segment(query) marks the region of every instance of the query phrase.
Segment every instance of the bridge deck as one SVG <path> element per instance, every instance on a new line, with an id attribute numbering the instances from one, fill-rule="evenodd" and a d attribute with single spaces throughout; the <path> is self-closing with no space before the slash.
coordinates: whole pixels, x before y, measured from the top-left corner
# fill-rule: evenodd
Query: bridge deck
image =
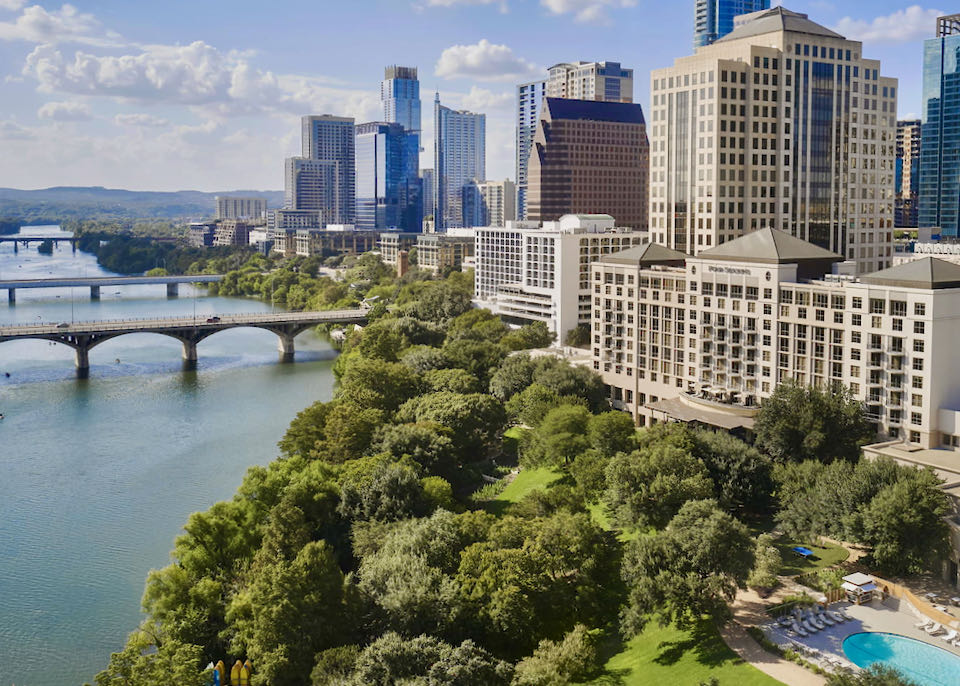
<path id="1" fill-rule="evenodd" d="M 219 329 L 239 326 L 306 323 L 347 323 L 363 321 L 367 314 L 365 310 L 338 310 L 334 311 L 266 313 L 219 315 L 219 321 L 209 322 L 207 316 L 142 319 L 131 319 L 104 321 L 74 322 L 67 325 L 51 324 L 0 325 L 0 338 L 8 338 L 64 334 L 78 335 L 122 332 L 131 333 L 139 331 L 154 332 L 159 330 L 191 328 L 204 329 Z"/>
<path id="2" fill-rule="evenodd" d="M 21 280 L 0 280 L 0 289 L 19 289 L 34 288 L 112 286 L 180 284 L 185 283 L 209 283 L 218 282 L 223 279 L 223 275 L 193 275 L 191 276 L 161 276 L 149 277 L 145 276 L 127 277 L 102 277 L 52 278 Z"/>

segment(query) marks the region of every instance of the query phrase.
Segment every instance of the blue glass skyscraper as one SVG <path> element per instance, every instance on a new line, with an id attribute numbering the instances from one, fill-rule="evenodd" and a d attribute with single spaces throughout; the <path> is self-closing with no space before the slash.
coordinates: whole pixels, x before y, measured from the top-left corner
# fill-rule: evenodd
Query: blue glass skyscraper
<path id="1" fill-rule="evenodd" d="M 720 38 L 730 33 L 734 28 L 734 16 L 770 9 L 770 0 L 696 0 L 695 11 L 695 23 L 694 48 L 711 44 Z"/>
<path id="2" fill-rule="evenodd" d="M 355 222 L 357 230 L 383 230 L 401 227 L 407 200 L 404 190 L 407 161 L 407 133 L 399 123 L 372 122 L 356 125 L 356 217 Z"/>
<path id="3" fill-rule="evenodd" d="M 404 169 L 402 173 L 400 192 L 403 197 L 403 210 L 396 226 L 407 232 L 416 232 L 421 230 L 423 217 L 422 188 L 419 171 L 420 136 L 421 132 L 421 107 L 418 74 L 416 67 L 406 67 L 393 65 L 385 68 L 385 76 L 381 84 L 381 100 L 384 106 L 384 121 L 401 125 L 406 133 L 404 141 Z"/>
<path id="4" fill-rule="evenodd" d="M 921 228 L 939 227 L 941 236 L 954 237 L 960 235 L 960 133 L 960 29 L 960 15 L 939 18 L 937 37 L 924 41 L 921 135 L 920 174 L 918 223 Z"/>

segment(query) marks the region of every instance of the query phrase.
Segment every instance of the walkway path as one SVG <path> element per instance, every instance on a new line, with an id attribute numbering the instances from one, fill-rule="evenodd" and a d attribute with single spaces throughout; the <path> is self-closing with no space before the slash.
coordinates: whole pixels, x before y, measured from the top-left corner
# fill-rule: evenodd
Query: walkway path
<path id="1" fill-rule="evenodd" d="M 787 595 L 790 590 L 782 588 L 766 599 L 761 599 L 757 593 L 749 589 L 740 591 L 731 607 L 734 615 L 733 620 L 722 627 L 720 633 L 726 644 L 743 659 L 764 673 L 790 686 L 826 686 L 826 679 L 796 664 L 764 650 L 745 630 L 746 626 L 757 625 L 769 620 L 764 610 L 767 605 L 776 602 L 781 595 Z"/>

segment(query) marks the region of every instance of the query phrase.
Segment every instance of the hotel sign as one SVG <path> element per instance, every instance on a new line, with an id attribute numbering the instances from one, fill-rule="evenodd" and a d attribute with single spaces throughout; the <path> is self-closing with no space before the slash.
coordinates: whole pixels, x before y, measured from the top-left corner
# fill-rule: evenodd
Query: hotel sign
<path id="1" fill-rule="evenodd" d="M 731 274 L 751 275 L 751 270 L 746 268 L 726 267 L 711 265 L 707 267 L 707 271 Z"/>

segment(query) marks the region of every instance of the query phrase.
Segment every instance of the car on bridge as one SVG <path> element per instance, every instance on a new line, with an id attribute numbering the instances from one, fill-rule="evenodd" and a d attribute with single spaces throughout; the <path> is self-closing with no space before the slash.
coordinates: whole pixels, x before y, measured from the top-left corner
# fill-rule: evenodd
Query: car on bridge
<path id="1" fill-rule="evenodd" d="M 213 316 L 206 319 L 207 324 L 208 323 L 219 323 L 222 319 L 218 316 Z"/>
<path id="2" fill-rule="evenodd" d="M 57 323 L 57 328 L 61 329 L 65 329 L 70 327 L 70 324 L 66 322 L 62 322 L 58 324 Z"/>

